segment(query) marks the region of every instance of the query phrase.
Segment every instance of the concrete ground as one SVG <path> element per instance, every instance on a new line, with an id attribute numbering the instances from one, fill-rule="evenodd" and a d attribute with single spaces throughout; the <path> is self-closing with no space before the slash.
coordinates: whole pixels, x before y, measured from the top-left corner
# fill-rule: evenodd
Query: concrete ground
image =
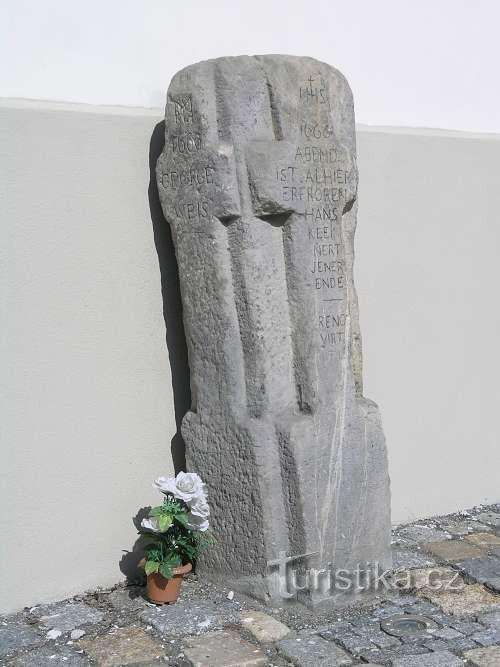
<path id="1" fill-rule="evenodd" d="M 389 586 L 367 601 L 328 611 L 312 611 L 300 605 L 286 605 L 278 609 L 272 609 L 238 593 L 208 584 L 194 575 L 185 580 L 179 601 L 174 605 L 159 607 L 146 602 L 141 586 L 118 587 L 112 590 L 100 590 L 57 603 L 37 606 L 0 619 L 0 665 L 19 666 L 149 665 L 166 664 L 177 667 L 255 667 L 260 666 L 335 667 L 339 665 L 387 665 L 395 667 L 455 667 L 461 665 L 500 667 L 500 504 L 396 527 L 393 532 L 394 573 Z"/>

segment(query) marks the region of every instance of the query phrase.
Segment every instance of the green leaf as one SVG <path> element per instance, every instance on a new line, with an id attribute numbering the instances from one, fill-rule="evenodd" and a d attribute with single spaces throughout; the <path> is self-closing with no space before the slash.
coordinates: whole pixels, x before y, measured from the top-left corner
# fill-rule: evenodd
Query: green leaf
<path id="1" fill-rule="evenodd" d="M 162 559 L 162 554 L 161 549 L 160 549 L 156 547 L 152 547 L 148 549 L 147 550 L 147 560 L 152 561 L 160 562 Z"/>
<path id="2" fill-rule="evenodd" d="M 159 565 L 161 564 L 156 561 L 152 561 L 148 560 L 145 564 L 145 571 L 146 575 L 149 575 L 153 573 L 158 572 L 161 566 Z"/>
<path id="3" fill-rule="evenodd" d="M 180 557 L 176 554 L 171 552 L 160 564 L 159 569 L 160 574 L 166 578 L 172 577 L 173 569 L 180 566 L 182 561 Z"/>
<path id="4" fill-rule="evenodd" d="M 173 569 L 172 566 L 169 561 L 164 561 L 160 564 L 159 569 L 159 571 L 162 576 L 166 578 L 171 578 Z"/>
<path id="5" fill-rule="evenodd" d="M 182 513 L 176 514 L 175 514 L 173 518 L 184 527 L 187 527 L 187 520 L 188 522 L 187 514 L 183 511 Z"/>
<path id="6" fill-rule="evenodd" d="M 161 515 L 160 515 L 158 519 L 158 526 L 161 532 L 164 532 L 172 525 L 173 519 L 171 515 L 166 513 Z"/>
<path id="7" fill-rule="evenodd" d="M 150 510 L 149 515 L 151 517 L 157 517 L 164 513 L 164 507 L 162 506 L 156 506 Z"/>

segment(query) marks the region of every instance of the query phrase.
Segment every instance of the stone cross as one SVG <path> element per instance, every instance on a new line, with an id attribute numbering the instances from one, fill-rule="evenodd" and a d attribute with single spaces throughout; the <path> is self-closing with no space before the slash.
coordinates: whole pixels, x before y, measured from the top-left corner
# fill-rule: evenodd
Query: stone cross
<path id="1" fill-rule="evenodd" d="M 361 348 L 356 295 L 353 282 L 353 240 L 356 221 L 357 174 L 352 93 L 344 77 L 334 68 L 309 58 L 286 56 L 220 58 L 190 66 L 173 76 L 167 95 L 165 147 L 157 165 L 158 186 L 165 217 L 171 225 L 178 261 L 191 376 L 192 406 L 181 424 L 189 469 L 198 472 L 208 484 L 215 542 L 198 564 L 200 572 L 275 604 L 298 597 L 309 605 L 356 593 L 370 586 L 369 574 L 390 567 L 390 501 L 385 444 L 377 406 L 362 395 Z M 338 585 L 337 572 L 357 573 L 349 587 Z"/>

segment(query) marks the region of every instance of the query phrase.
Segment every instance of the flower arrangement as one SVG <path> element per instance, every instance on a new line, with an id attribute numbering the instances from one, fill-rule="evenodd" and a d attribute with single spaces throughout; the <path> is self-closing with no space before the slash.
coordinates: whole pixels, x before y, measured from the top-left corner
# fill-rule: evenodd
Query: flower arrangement
<path id="1" fill-rule="evenodd" d="M 209 541 L 205 534 L 209 526 L 208 519 L 210 512 L 207 500 L 206 486 L 196 473 L 181 472 L 175 477 L 159 477 L 152 485 L 165 496 L 162 504 L 151 509 L 148 516 L 142 520 L 140 532 L 146 540 L 146 557 L 143 563 L 146 576 L 158 573 L 166 579 L 172 578 L 176 568 L 196 560 L 199 554 Z"/>

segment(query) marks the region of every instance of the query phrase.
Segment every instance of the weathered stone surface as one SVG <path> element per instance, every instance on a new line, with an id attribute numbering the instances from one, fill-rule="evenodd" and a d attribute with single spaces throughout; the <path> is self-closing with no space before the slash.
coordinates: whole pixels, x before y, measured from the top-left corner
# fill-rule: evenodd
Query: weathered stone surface
<path id="1" fill-rule="evenodd" d="M 140 619 L 147 624 L 151 625 L 158 631 L 167 636 L 179 636 L 193 634 L 200 634 L 219 629 L 226 623 L 239 623 L 239 617 L 238 610 L 232 607 L 230 603 L 218 604 L 208 601 L 191 602 L 187 601 L 180 601 L 173 605 L 165 605 L 161 607 L 150 607 L 140 614 Z"/>
<path id="2" fill-rule="evenodd" d="M 268 664 L 266 657 L 258 647 L 243 640 L 234 633 L 226 632 L 204 634 L 203 638 L 188 638 L 187 647 L 184 651 L 185 661 L 189 667 L 260 667 Z"/>
<path id="3" fill-rule="evenodd" d="M 377 406 L 362 396 L 361 351 L 357 301 L 353 280 L 353 239 L 356 221 L 357 176 L 352 94 L 345 79 L 336 69 L 312 59 L 287 56 L 245 56 L 201 62 L 175 74 L 167 95 L 165 147 L 157 165 L 158 188 L 164 214 L 171 226 L 178 260 L 191 378 L 192 405 L 182 424 L 189 468 L 199 472 L 208 483 L 216 542 L 197 566 L 206 575 L 222 578 L 232 587 L 281 603 L 280 582 L 294 596 L 297 588 L 277 572 L 279 554 L 308 555 L 303 567 L 334 570 L 390 566 L 389 486 L 384 438 Z M 312 576 L 302 595 L 309 601 L 332 593 L 325 575 L 318 586 Z"/>
<path id="4" fill-rule="evenodd" d="M 485 529 L 485 527 L 471 520 L 464 520 L 460 521 L 446 523 L 442 523 L 441 526 L 444 530 L 454 536 L 462 536 L 467 535 L 479 529 Z"/>
<path id="5" fill-rule="evenodd" d="M 445 613 L 460 617 L 463 616 L 500 609 L 500 596 L 493 595 L 482 584 L 475 584 L 471 585 L 467 585 L 462 591 L 458 592 L 439 591 L 435 592 L 427 588 L 422 589 L 419 594 L 425 597 L 441 608 Z"/>
<path id="6" fill-rule="evenodd" d="M 411 551 L 404 549 L 392 549 L 393 561 L 393 566 L 395 570 L 402 569 L 421 568 L 433 565 L 435 562 L 433 558 L 428 554 Z"/>
<path id="7" fill-rule="evenodd" d="M 50 667 L 54 666 L 75 667 L 81 667 L 91 665 L 90 660 L 83 655 L 75 652 L 72 648 L 65 646 L 59 646 L 56 650 L 52 644 L 17 656 L 7 663 L 11 667 Z"/>
<path id="8" fill-rule="evenodd" d="M 495 611 L 497 612 L 492 612 L 481 615 L 478 620 L 482 623 L 489 627 L 495 628 L 500 630 L 500 611 Z"/>
<path id="9" fill-rule="evenodd" d="M 61 602 L 42 609 L 41 612 L 45 609 L 45 613 L 40 618 L 40 623 L 43 628 L 60 630 L 63 633 L 70 631 L 85 624 L 94 624 L 99 622 L 103 617 L 103 613 L 83 603 Z"/>
<path id="10" fill-rule="evenodd" d="M 500 548 L 500 538 L 492 533 L 476 533 L 465 536 L 465 540 L 478 547 L 482 549 L 487 549 L 487 550 Z"/>
<path id="11" fill-rule="evenodd" d="M 290 629 L 285 625 L 276 619 L 262 612 L 251 610 L 242 613 L 240 618 L 243 628 L 252 634 L 257 641 L 264 642 L 271 642 L 283 639 L 290 634 Z"/>
<path id="12" fill-rule="evenodd" d="M 482 512 L 475 517 L 481 522 L 496 527 L 500 528 L 500 512 L 488 511 L 486 512 Z"/>
<path id="13" fill-rule="evenodd" d="M 395 659 L 392 663 L 392 667 L 463 667 L 463 661 L 447 650 L 421 655 L 407 656 Z"/>
<path id="14" fill-rule="evenodd" d="M 159 642 L 155 640 L 145 631 L 138 627 L 117 628 L 106 634 L 95 639 L 87 638 L 80 640 L 79 644 L 90 657 L 97 662 L 100 667 L 108 667 L 116 665 L 135 665 L 148 663 L 165 654 L 165 650 Z"/>
<path id="15" fill-rule="evenodd" d="M 481 583 L 483 583 L 494 590 L 500 593 L 500 558 L 491 556 L 485 556 L 481 558 L 474 558 L 456 562 L 456 564 L 462 571 Z"/>
<path id="16" fill-rule="evenodd" d="M 489 628 L 474 634 L 470 637 L 478 644 L 484 646 L 489 646 L 496 643 L 500 642 L 500 630 L 491 628 Z"/>
<path id="17" fill-rule="evenodd" d="M 459 561 L 456 564 L 461 570 L 477 581 L 488 586 L 498 593 L 500 593 L 500 558 L 493 556 L 485 556 L 482 558 L 471 558 L 467 560 Z"/>
<path id="18" fill-rule="evenodd" d="M 413 524 L 400 526 L 395 529 L 394 538 L 393 540 L 395 544 L 399 544 L 411 546 L 426 542 L 436 542 L 450 539 L 450 535 L 445 531 L 434 524 Z"/>
<path id="19" fill-rule="evenodd" d="M 421 545 L 422 549 L 429 552 L 443 560 L 452 561 L 464 559 L 480 557 L 485 553 L 476 546 L 471 544 L 465 540 L 454 539 L 436 542 L 425 543 Z"/>
<path id="20" fill-rule="evenodd" d="M 35 629 L 29 626 L 23 625 L 19 623 L 8 623 L 0 626 L 0 658 L 21 649 L 42 644 L 42 639 Z"/>
<path id="21" fill-rule="evenodd" d="M 468 660 L 470 665 L 474 667 L 498 667 L 500 664 L 500 646 L 491 646 L 487 648 L 480 648 L 471 650 L 464 653 L 464 657 Z"/>
<path id="22" fill-rule="evenodd" d="M 298 667 L 337 667 L 343 665 L 351 665 L 354 661 L 352 657 L 340 647 L 333 643 L 317 636 L 309 636 L 311 637 L 284 639 L 277 643 L 278 652 L 287 660 Z"/>

